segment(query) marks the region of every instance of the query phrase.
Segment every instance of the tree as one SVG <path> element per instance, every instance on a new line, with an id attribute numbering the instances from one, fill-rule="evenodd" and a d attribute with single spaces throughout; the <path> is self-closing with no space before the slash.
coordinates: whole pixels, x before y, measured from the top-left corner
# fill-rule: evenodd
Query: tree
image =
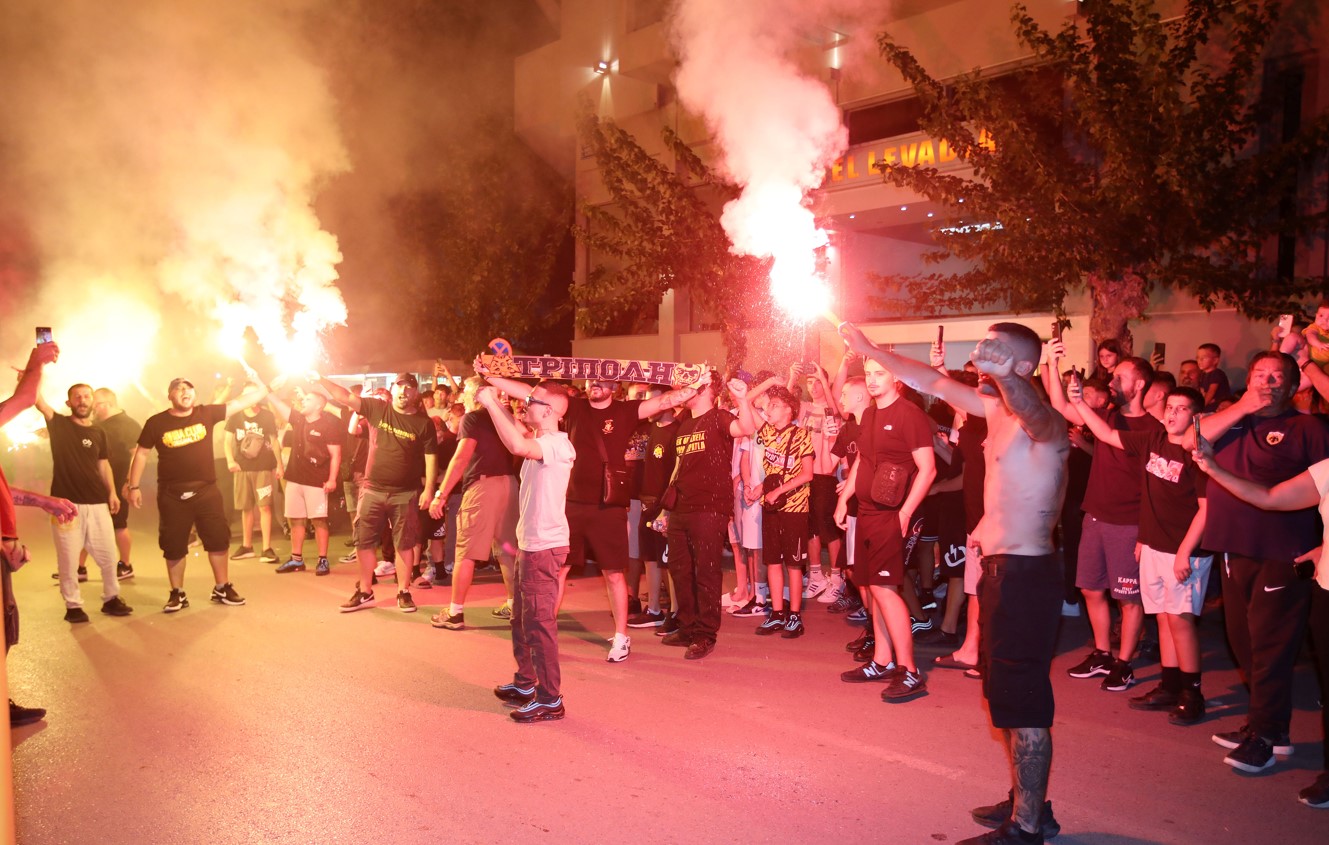
<path id="1" fill-rule="evenodd" d="M 586 331 L 602 331 L 625 315 L 653 313 L 668 289 L 685 289 L 717 322 L 731 363 L 745 360 L 749 328 L 772 314 L 768 283 L 769 261 L 733 254 L 715 209 L 739 195 L 739 187 L 719 177 L 667 126 L 662 139 L 679 164 L 675 170 L 648 154 L 631 135 L 609 119 L 600 119 L 584 108 L 577 119 L 580 142 L 595 158 L 606 189 L 613 202 L 607 206 L 581 205 L 586 222 L 573 228 L 576 237 L 609 262 L 590 267 L 586 280 L 574 288 L 578 325 Z"/>
<path id="2" fill-rule="evenodd" d="M 1003 79 L 972 72 L 945 83 L 932 77 L 910 52 L 884 33 L 877 39 L 882 55 L 910 82 L 924 109 L 923 127 L 973 166 L 972 178 L 941 174 L 934 168 L 883 166 L 885 181 L 912 189 L 947 208 L 953 220 L 935 233 L 940 248 L 927 258 L 936 262 L 952 256 L 972 263 L 970 270 L 895 278 L 913 304 L 944 310 L 1002 303 L 1016 311 L 1051 310 L 1062 316 L 1067 292 L 1086 285 L 1093 298 L 1090 332 L 1096 341 L 1116 336 L 1130 347 L 1129 321 L 1141 317 L 1155 285 L 1189 292 L 1208 310 L 1222 302 L 1254 318 L 1290 311 L 1329 282 L 1325 277 L 1296 278 L 1267 259 L 1271 242 L 1322 237 L 1327 212 L 1310 210 L 1304 184 L 1324 184 L 1323 155 L 1329 147 L 1329 113 L 1286 132 L 1279 119 L 1278 66 L 1270 46 L 1297 28 L 1279 28 L 1281 1 L 1188 0 L 1180 17 L 1164 22 L 1151 0 L 1092 0 L 1056 34 L 1040 27 L 1023 4 L 1014 4 L 1011 18 L 1018 41 L 1032 53 L 1033 69 Z"/>

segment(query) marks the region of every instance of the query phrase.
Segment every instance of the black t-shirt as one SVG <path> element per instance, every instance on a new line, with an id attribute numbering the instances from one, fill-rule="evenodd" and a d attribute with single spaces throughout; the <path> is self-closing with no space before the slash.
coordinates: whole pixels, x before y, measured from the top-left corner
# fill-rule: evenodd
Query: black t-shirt
<path id="1" fill-rule="evenodd" d="M 276 456 L 271 447 L 271 442 L 278 430 L 275 416 L 265 408 L 261 408 L 252 416 L 243 411 L 232 416 L 226 422 L 226 432 L 235 437 L 234 457 L 242 471 L 270 471 L 275 469 L 277 465 Z"/>
<path id="2" fill-rule="evenodd" d="M 667 486 L 674 467 L 675 455 L 675 440 L 678 422 L 672 421 L 666 425 L 658 425 L 653 422 L 648 423 L 647 438 L 644 453 L 644 459 L 640 462 L 643 467 L 640 497 L 644 505 L 654 504 Z"/>
<path id="3" fill-rule="evenodd" d="M 90 504 L 107 503 L 109 492 L 101 474 L 100 461 L 108 458 L 108 445 L 105 432 L 93 425 L 84 426 L 75 423 L 69 415 L 55 414 L 47 423 L 53 462 L 51 495 L 67 499 L 76 504 Z"/>
<path id="4" fill-rule="evenodd" d="M 212 443 L 213 426 L 225 419 L 226 407 L 222 404 L 208 404 L 193 407 L 188 415 L 178 417 L 167 410 L 154 415 L 146 421 L 137 444 L 144 449 L 156 449 L 158 453 L 158 483 L 216 482 Z"/>
<path id="5" fill-rule="evenodd" d="M 734 439 L 730 431 L 734 416 L 719 408 L 714 408 L 699 417 L 688 419 L 679 423 L 675 438 L 675 447 L 679 467 L 675 482 L 678 493 L 678 503 L 675 509 L 681 513 L 699 513 L 730 514 L 733 508 L 733 489 L 730 473 Z"/>
<path id="6" fill-rule="evenodd" d="M 626 469 L 625 456 L 634 433 L 639 425 L 639 408 L 642 400 L 613 401 L 604 409 L 593 408 L 587 398 L 570 398 L 568 410 L 564 418 L 566 429 L 577 455 L 570 477 L 567 500 L 573 502 L 599 504 L 602 500 L 604 462 L 617 469 Z M 606 458 L 602 459 L 599 442 L 603 441 Z"/>
<path id="7" fill-rule="evenodd" d="M 832 455 L 847 459 L 847 466 L 852 467 L 854 460 L 858 453 L 858 439 L 861 429 L 860 422 L 850 415 L 842 423 L 832 448 Z M 856 496 L 851 496 L 847 503 L 846 515 L 857 518 L 858 513 L 858 504 Z"/>
<path id="8" fill-rule="evenodd" d="M 889 510 L 872 499 L 871 492 L 874 475 L 877 466 L 887 463 L 906 466 L 915 466 L 912 451 L 921 448 L 932 448 L 932 433 L 934 424 L 921 409 L 901 396 L 885 408 L 877 408 L 873 402 L 864 412 L 858 441 L 859 457 L 855 493 L 862 510 L 879 512 Z M 914 482 L 915 470 L 910 470 L 910 485 Z"/>
<path id="9" fill-rule="evenodd" d="M 372 398 L 362 398 L 360 412 L 368 424 L 369 450 L 365 475 L 366 484 L 381 490 L 396 491 L 418 490 L 425 472 L 425 454 L 438 454 L 433 422 L 422 412 L 406 413 L 398 412 L 388 401 Z"/>
<path id="10" fill-rule="evenodd" d="M 642 485 L 644 478 L 644 459 L 649 439 L 649 428 L 654 425 L 650 420 L 639 421 L 630 439 L 624 457 L 629 473 L 629 489 L 631 498 L 640 499 Z"/>
<path id="11" fill-rule="evenodd" d="M 290 417 L 292 446 L 285 472 L 285 478 L 289 482 L 320 488 L 328 481 L 331 462 L 330 446 L 342 446 L 345 440 L 345 430 L 341 420 L 329 413 L 323 413 L 311 423 L 301 413 L 293 413 Z"/>
<path id="12" fill-rule="evenodd" d="M 500 438 L 487 410 L 480 409 L 464 414 L 457 435 L 459 440 L 472 439 L 477 443 L 463 474 L 462 491 L 466 490 L 482 476 L 514 475 L 513 457 Z"/>
<path id="13" fill-rule="evenodd" d="M 117 492 L 126 481 L 133 452 L 142 427 L 124 412 L 120 412 L 96 424 L 106 433 L 109 452 L 109 459 Z"/>
<path id="14" fill-rule="evenodd" d="M 986 470 L 984 447 L 988 430 L 985 417 L 969 414 L 960 428 L 956 448 L 963 456 L 963 471 L 962 487 L 965 515 L 966 533 L 972 534 L 983 516 L 985 508 L 984 497 L 984 486 Z"/>
<path id="15" fill-rule="evenodd" d="M 1204 498 L 1207 476 L 1196 466 L 1189 451 L 1169 441 L 1165 429 L 1146 433 L 1122 432 L 1120 436 L 1126 452 L 1143 460 L 1143 484 L 1138 541 L 1157 551 L 1174 554 L 1179 548 L 1199 508 L 1198 499 Z M 1098 449 L 1112 448 L 1100 443 Z"/>
<path id="16" fill-rule="evenodd" d="M 1272 486 L 1294 477 L 1312 465 L 1329 457 L 1329 428 L 1322 417 L 1290 411 L 1272 417 L 1246 416 L 1214 444 L 1215 461 L 1220 467 L 1263 486 Z M 1290 561 L 1320 544 L 1319 515 L 1315 507 L 1294 511 L 1265 511 L 1240 501 L 1218 483 L 1208 488 L 1206 523 L 1203 539 L 1204 548 L 1257 559 Z"/>
<path id="17" fill-rule="evenodd" d="M 1123 526 L 1134 526 L 1140 524 L 1140 508 L 1142 483 L 1141 468 L 1143 460 L 1140 456 L 1109 447 L 1104 448 L 1101 443 L 1094 453 L 1082 509 L 1100 522 Z M 1151 433 L 1163 430 L 1162 424 L 1148 412 L 1137 417 L 1127 417 L 1114 410 L 1105 419 L 1111 429 L 1123 432 Z"/>

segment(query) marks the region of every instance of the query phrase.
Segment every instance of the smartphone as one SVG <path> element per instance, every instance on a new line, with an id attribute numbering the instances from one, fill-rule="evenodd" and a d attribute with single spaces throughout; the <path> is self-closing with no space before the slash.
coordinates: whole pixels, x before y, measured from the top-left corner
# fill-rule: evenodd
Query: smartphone
<path id="1" fill-rule="evenodd" d="M 941 346 L 944 342 L 944 325 L 938 325 L 937 332 L 937 344 Z"/>
<path id="2" fill-rule="evenodd" d="M 1054 340 L 1061 341 L 1062 339 L 1062 326 L 1060 320 L 1057 320 L 1052 322 L 1052 336 Z"/>
<path id="3" fill-rule="evenodd" d="M 1279 317 L 1278 323 L 1279 329 L 1279 338 L 1286 337 L 1291 333 L 1294 318 L 1292 314 L 1284 314 Z"/>
<path id="4" fill-rule="evenodd" d="M 1193 417 L 1192 425 L 1194 430 L 1195 448 L 1199 448 L 1200 443 L 1202 442 L 1201 427 L 1201 415 L 1197 413 Z"/>
<path id="5" fill-rule="evenodd" d="M 36 327 L 35 333 L 36 335 L 36 342 L 38 345 L 50 343 L 53 341 L 52 330 L 50 327 Z"/>
<path id="6" fill-rule="evenodd" d="M 1166 348 L 1166 342 L 1156 342 L 1154 346 L 1154 351 L 1159 360 L 1160 364 L 1165 362 Z"/>

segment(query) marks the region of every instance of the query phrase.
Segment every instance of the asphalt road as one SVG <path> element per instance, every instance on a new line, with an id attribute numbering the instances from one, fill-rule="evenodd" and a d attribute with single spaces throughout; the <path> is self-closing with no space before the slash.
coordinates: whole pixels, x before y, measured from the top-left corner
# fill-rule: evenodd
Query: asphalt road
<path id="1" fill-rule="evenodd" d="M 599 577 L 573 580 L 565 605 L 560 634 L 567 719 L 518 727 L 489 691 L 512 676 L 508 626 L 488 614 L 503 598 L 496 578 L 478 584 L 467 606 L 469 630 L 454 632 L 430 628 L 428 615 L 447 599 L 445 588 L 415 593 L 421 612 L 401 615 L 392 605 L 347 615 L 336 612 L 355 579 L 352 566 L 338 565 L 326 579 L 307 573 L 279 576 L 257 559 L 233 563 L 232 579 L 249 604 L 238 609 L 208 603 L 207 561 L 192 554 L 186 581 L 193 606 L 175 615 L 161 613 L 168 589 L 151 514 L 135 514 L 137 578 L 123 583 L 132 618 L 102 616 L 96 570 L 82 591 L 93 621 L 74 627 L 63 621 L 47 525 L 25 509 L 24 536 L 36 559 L 14 578 L 22 612 L 22 642 L 9 655 L 9 684 L 16 701 L 50 709 L 46 722 L 15 730 L 14 769 L 19 841 L 25 845 L 81 843 L 502 843 L 952 842 L 978 833 L 968 809 L 1002 799 L 1010 783 L 1003 753 L 991 733 L 977 683 L 953 671 L 929 671 L 927 697 L 894 706 L 880 702 L 878 685 L 843 685 L 837 674 L 853 665 L 842 647 L 858 630 L 814 604 L 802 640 L 753 637 L 757 620 L 726 619 L 716 653 L 694 664 L 649 633 L 634 635 L 633 654 L 623 665 L 604 662 L 610 621 Z M 1295 793 L 1314 779 L 1321 763 L 1316 684 L 1308 661 L 1299 665 L 1292 756 L 1262 777 L 1243 776 L 1226 766 L 1208 735 L 1242 723 L 1246 699 L 1221 642 L 1221 620 L 1205 617 L 1206 691 L 1215 715 L 1199 727 L 1174 728 L 1163 715 L 1130 711 L 1126 693 L 1108 693 L 1063 674 L 1082 655 L 1087 629 L 1082 619 L 1067 620 L 1053 677 L 1058 701 L 1051 797 L 1063 831 L 1057 843 L 1319 842 L 1329 841 L 1329 812 L 1299 805 Z M 1137 667 L 1142 684 L 1156 682 L 1157 666 Z"/>

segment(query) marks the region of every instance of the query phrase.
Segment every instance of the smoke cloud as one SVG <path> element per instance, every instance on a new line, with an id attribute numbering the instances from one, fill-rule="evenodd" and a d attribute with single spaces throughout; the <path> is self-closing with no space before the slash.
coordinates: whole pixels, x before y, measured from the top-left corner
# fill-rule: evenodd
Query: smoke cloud
<path id="1" fill-rule="evenodd" d="M 815 278 L 815 250 L 827 242 L 807 201 L 809 192 L 821 184 L 826 168 L 847 147 L 847 134 L 829 90 L 821 81 L 805 76 L 789 57 L 827 10 L 801 0 L 678 0 L 671 30 L 680 60 L 676 83 L 681 103 L 704 117 L 723 151 L 721 170 L 744 189 L 741 196 L 725 206 L 721 220 L 736 253 L 773 258 L 772 287 L 778 302 L 815 314 L 824 304 L 824 288 Z"/>
<path id="2" fill-rule="evenodd" d="M 0 127 L 0 264 L 11 330 L 3 343 L 7 358 L 18 364 L 31 344 L 29 324 L 52 324 L 63 355 L 45 390 L 50 396 L 76 380 L 124 389 L 146 378 L 152 395 L 160 398 L 168 375 L 217 364 L 221 329 L 235 345 L 246 324 L 253 327 L 267 353 L 288 358 L 310 354 L 320 333 L 347 318 L 336 282 L 341 255 L 336 238 L 323 229 L 311 205 L 320 184 L 350 167 L 323 72 L 312 58 L 301 24 L 318 4 L 311 0 L 138 0 L 129 4 L 93 0 L 8 0 L 0 20 L 0 74 L 5 118 Z"/>

